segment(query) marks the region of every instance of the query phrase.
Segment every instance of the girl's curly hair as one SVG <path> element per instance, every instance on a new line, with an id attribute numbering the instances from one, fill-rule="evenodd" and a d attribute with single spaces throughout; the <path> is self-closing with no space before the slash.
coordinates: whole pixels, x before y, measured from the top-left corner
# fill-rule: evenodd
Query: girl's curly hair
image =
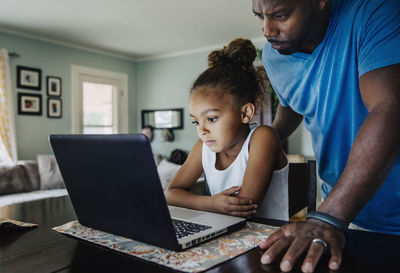
<path id="1" fill-rule="evenodd" d="M 208 57 L 208 67 L 195 81 L 191 89 L 191 92 L 199 87 L 206 86 L 218 87 L 223 91 L 233 96 L 238 106 L 242 105 L 249 102 L 254 104 L 257 110 L 262 103 L 263 97 L 262 79 L 256 71 L 253 63 L 257 55 L 255 47 L 250 40 L 241 38 L 239 38 L 232 41 L 222 49 L 211 52 Z"/>

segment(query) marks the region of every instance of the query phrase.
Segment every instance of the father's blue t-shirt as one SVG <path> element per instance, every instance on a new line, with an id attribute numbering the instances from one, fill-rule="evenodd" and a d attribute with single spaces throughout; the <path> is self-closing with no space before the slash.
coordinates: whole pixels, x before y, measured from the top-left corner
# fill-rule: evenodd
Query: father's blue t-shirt
<path id="1" fill-rule="evenodd" d="M 263 62 L 271 83 L 279 98 L 280 102 L 283 106 L 289 106 L 295 111 L 304 116 L 305 127 L 311 132 L 314 152 L 318 163 L 320 177 L 324 182 L 322 186 L 323 196 L 327 195 L 336 183 L 345 167 L 353 142 L 361 125 L 369 113 L 360 95 L 359 78 L 364 74 L 372 70 L 395 64 L 400 63 L 400 0 L 333 0 L 330 21 L 324 38 L 320 45 L 310 54 L 298 52 L 290 55 L 281 55 L 267 43 L 263 51 Z M 353 222 L 362 227 L 378 232 L 400 234 L 400 159 L 399 157 L 385 181 L 376 194 L 357 215 Z M 367 157 L 359 160 L 369 160 Z"/>

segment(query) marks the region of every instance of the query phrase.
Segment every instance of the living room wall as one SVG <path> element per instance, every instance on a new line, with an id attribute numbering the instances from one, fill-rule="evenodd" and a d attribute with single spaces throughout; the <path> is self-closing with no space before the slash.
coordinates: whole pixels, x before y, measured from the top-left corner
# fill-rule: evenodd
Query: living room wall
<path id="1" fill-rule="evenodd" d="M 0 48 L 4 48 L 11 52 L 16 52 L 20 54 L 20 58 L 10 58 L 14 96 L 16 130 L 19 160 L 35 159 L 37 154 L 48 154 L 52 153 L 48 140 L 49 135 L 55 133 L 71 133 L 71 64 L 113 71 L 127 74 L 129 82 L 129 133 L 138 133 L 141 129 L 141 109 L 184 108 L 184 130 L 174 130 L 175 142 L 163 142 L 160 130 L 155 130 L 155 136 L 152 144 L 153 152 L 167 157 L 173 149 L 179 148 L 188 152 L 197 139 L 196 131 L 191 122 L 188 109 L 188 99 L 190 88 L 194 80 L 207 66 L 207 56 L 212 49 L 207 49 L 136 62 L 129 60 L 71 47 L 28 37 L 0 31 Z M 63 114 L 61 119 L 49 119 L 46 114 L 47 110 L 45 80 L 48 75 L 62 77 L 62 98 Z M 42 91 L 31 91 L 16 88 L 16 65 L 35 67 L 42 70 Z M 42 116 L 17 115 L 17 96 L 18 92 L 37 94 L 42 94 Z M 300 153 L 308 157 L 313 157 L 310 134 L 301 125 L 289 139 L 289 153 Z M 263 48 L 264 41 L 255 42 L 257 48 Z"/>
<path id="2" fill-rule="evenodd" d="M 138 107 L 137 118 L 138 132 L 140 132 L 141 126 L 141 110 L 150 109 L 184 108 L 183 129 L 172 130 L 175 136 L 174 142 L 167 142 L 163 141 L 160 129 L 154 130 L 154 137 L 152 143 L 153 152 L 164 156 L 168 156 L 172 150 L 178 148 L 188 152 L 198 138 L 195 128 L 191 123 L 188 105 L 190 88 L 195 79 L 207 66 L 207 59 L 208 52 L 202 52 L 186 55 L 145 61 L 137 63 L 137 72 L 138 84 L 137 103 Z"/>
<path id="3" fill-rule="evenodd" d="M 4 48 L 11 52 L 17 52 L 21 56 L 18 58 L 10 58 L 12 77 L 15 108 L 15 115 L 18 155 L 18 160 L 31 159 L 35 159 L 37 154 L 48 154 L 52 153 L 48 140 L 48 135 L 56 133 L 71 133 L 71 66 L 72 64 L 124 73 L 128 75 L 129 93 L 129 131 L 132 132 L 137 128 L 135 107 L 136 99 L 135 86 L 136 82 L 135 77 L 135 69 L 136 65 L 134 61 L 115 57 L 109 56 L 58 44 L 52 42 L 48 42 L 4 32 L 0 32 L 0 48 Z M 45 80 L 48 75 L 62 77 L 62 119 L 49 119 L 47 116 L 47 98 Z M 16 65 L 20 65 L 42 69 L 42 86 L 41 91 L 33 91 L 16 88 Z M 42 116 L 17 115 L 17 92 L 37 94 L 42 94 Z"/>

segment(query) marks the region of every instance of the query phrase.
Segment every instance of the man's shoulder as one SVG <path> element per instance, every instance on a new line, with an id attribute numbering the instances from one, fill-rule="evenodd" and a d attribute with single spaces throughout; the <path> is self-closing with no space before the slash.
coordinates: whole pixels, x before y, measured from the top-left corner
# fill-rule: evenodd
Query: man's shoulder
<path id="1" fill-rule="evenodd" d="M 356 20 L 360 20 L 364 22 L 369 20 L 377 14 L 383 13 L 390 14 L 398 13 L 400 6 L 400 0 L 338 0 L 338 8 L 340 16 L 341 17 L 345 16 L 350 18 L 354 18 Z"/>
<path id="2" fill-rule="evenodd" d="M 383 8 L 386 6 L 398 6 L 399 2 L 398 0 L 334 0 L 333 2 L 333 6 L 337 8 L 340 12 L 344 11 L 349 12 L 347 11 L 353 10 L 357 12 L 370 12 L 376 9 Z M 349 14 L 345 13 L 347 14 L 345 15 L 351 15 Z"/>

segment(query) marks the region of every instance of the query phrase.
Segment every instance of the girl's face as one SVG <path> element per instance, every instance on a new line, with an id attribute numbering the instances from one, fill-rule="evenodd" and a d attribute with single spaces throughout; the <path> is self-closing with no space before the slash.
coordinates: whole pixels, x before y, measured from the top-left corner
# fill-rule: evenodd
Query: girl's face
<path id="1" fill-rule="evenodd" d="M 232 96 L 221 92 L 219 88 L 206 86 L 204 87 L 199 87 L 192 91 L 190 96 L 189 107 L 192 123 L 196 125 L 197 132 L 201 140 L 208 146 L 210 150 L 217 153 L 237 148 L 241 148 L 243 142 L 248 132 L 248 124 L 242 122 L 241 116 L 241 109 L 236 105 Z"/>

